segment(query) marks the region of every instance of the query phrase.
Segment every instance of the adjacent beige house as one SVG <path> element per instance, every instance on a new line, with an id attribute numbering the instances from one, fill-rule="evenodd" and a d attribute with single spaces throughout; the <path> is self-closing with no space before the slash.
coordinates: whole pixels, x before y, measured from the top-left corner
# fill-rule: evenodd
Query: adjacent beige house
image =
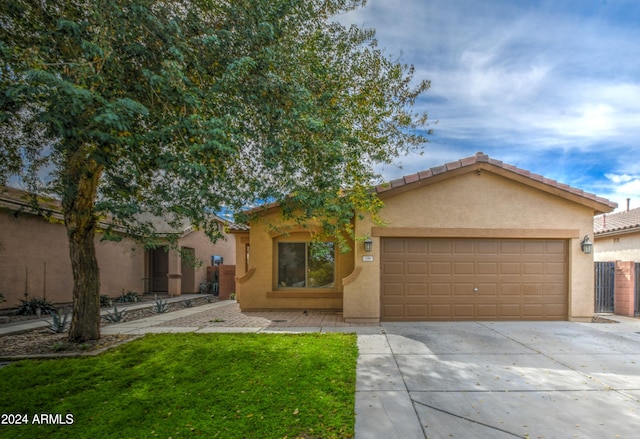
<path id="1" fill-rule="evenodd" d="M 71 303 L 73 283 L 66 230 L 59 209 L 59 203 L 54 200 L 43 200 L 41 205 L 47 217 L 39 215 L 31 207 L 24 192 L 11 188 L 0 188 L 0 292 L 7 299 L 0 306 L 6 308 L 16 306 L 26 295 L 44 297 L 55 303 Z M 206 282 L 207 267 L 213 264 L 212 258 L 229 265 L 235 262 L 235 237 L 225 233 L 225 239 L 212 244 L 205 234 L 186 225 L 182 230 L 165 230 L 165 233 L 179 233 L 178 244 L 183 253 L 200 262 L 197 266 L 185 262 L 178 251 L 161 249 L 147 250 L 132 239 L 126 237 L 119 242 L 101 241 L 100 236 L 96 237 L 96 253 L 100 269 L 101 293 L 115 298 L 123 291 L 132 291 L 140 293 L 167 293 L 171 295 L 198 292 L 201 282 Z M 219 225 L 222 231 L 229 224 L 220 218 Z"/>
<path id="2" fill-rule="evenodd" d="M 590 320 L 594 312 L 593 255 L 582 253 L 581 242 L 585 236 L 592 236 L 594 215 L 613 211 L 617 204 L 596 196 L 493 159 L 483 153 L 408 176 L 377 187 L 375 191 L 385 204 L 380 214 L 387 226 L 378 228 L 367 218 L 361 220 L 356 214 L 354 225 L 356 236 L 369 237 L 372 249 L 366 249 L 362 241 L 351 242 L 352 251 L 342 254 L 328 242 L 318 258 L 311 237 L 315 226 L 282 222 L 277 205 L 267 209 L 244 230 L 236 230 L 236 249 L 237 297 L 242 310 L 306 309 L 338 310 L 351 322 L 454 320 Z"/>
<path id="3" fill-rule="evenodd" d="M 594 218 L 594 260 L 598 262 L 615 261 L 633 261 L 640 262 L 640 208 L 636 208 L 614 213 L 600 215 Z"/>

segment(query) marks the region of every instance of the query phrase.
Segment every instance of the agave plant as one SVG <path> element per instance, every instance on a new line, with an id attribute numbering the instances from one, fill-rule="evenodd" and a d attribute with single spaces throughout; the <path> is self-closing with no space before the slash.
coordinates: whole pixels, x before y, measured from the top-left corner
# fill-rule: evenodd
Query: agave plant
<path id="1" fill-rule="evenodd" d="M 114 308 L 113 312 L 106 312 L 108 313 L 102 317 L 107 321 L 111 323 L 117 323 L 123 321 L 127 311 L 125 310 L 118 311 L 117 306 L 118 305 L 114 305 Z"/>
<path id="2" fill-rule="evenodd" d="M 66 331 L 68 323 L 69 314 L 65 312 L 64 317 L 59 310 L 56 312 L 51 312 L 52 320 L 49 324 L 48 328 L 50 332 L 55 333 L 62 333 Z"/>

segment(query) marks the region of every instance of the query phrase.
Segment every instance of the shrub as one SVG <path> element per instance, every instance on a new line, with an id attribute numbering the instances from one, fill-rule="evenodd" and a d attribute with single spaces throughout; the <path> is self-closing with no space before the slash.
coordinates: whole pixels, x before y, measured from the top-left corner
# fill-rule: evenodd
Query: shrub
<path id="1" fill-rule="evenodd" d="M 21 303 L 17 308 L 15 312 L 16 315 L 33 315 L 50 314 L 56 311 L 55 306 L 50 302 L 43 298 L 37 297 L 30 297 L 32 298 L 20 299 Z"/>
<path id="2" fill-rule="evenodd" d="M 117 306 L 114 306 L 113 314 L 112 312 L 106 312 L 108 313 L 102 317 L 108 322 L 113 323 L 117 323 L 123 321 L 127 311 L 125 310 L 118 311 Z"/>
<path id="3" fill-rule="evenodd" d="M 106 295 L 100 295 L 100 307 L 108 307 L 112 306 L 112 301 L 110 297 Z"/>
<path id="4" fill-rule="evenodd" d="M 138 302 L 138 293 L 131 291 L 126 292 L 126 295 L 123 289 L 121 295 L 117 300 L 117 301 L 122 303 L 125 302 Z"/>
<path id="5" fill-rule="evenodd" d="M 68 324 L 68 320 L 69 314 L 65 312 L 64 317 L 59 310 L 56 312 L 51 313 L 52 317 L 52 321 L 50 323 L 48 327 L 49 331 L 53 333 L 61 333 L 65 332 Z"/>
<path id="6" fill-rule="evenodd" d="M 189 308 L 194 306 L 195 304 L 194 300 L 192 299 L 184 299 L 182 303 L 185 308 Z"/>
<path id="7" fill-rule="evenodd" d="M 168 311 L 168 303 L 166 300 L 164 301 L 161 299 L 156 299 L 152 308 L 153 312 L 158 313 L 164 313 Z"/>
<path id="8" fill-rule="evenodd" d="M 51 348 L 54 352 L 58 352 L 66 349 L 66 344 L 63 342 L 57 342 L 53 344 Z"/>

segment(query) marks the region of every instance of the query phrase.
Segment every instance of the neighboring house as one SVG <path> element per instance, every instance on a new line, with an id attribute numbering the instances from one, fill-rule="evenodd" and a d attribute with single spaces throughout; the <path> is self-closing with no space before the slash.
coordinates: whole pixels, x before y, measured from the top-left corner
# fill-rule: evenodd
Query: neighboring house
<path id="1" fill-rule="evenodd" d="M 639 208 L 613 213 L 600 215 L 594 218 L 594 260 L 598 262 L 613 261 L 633 261 L 640 262 L 640 208 Z"/>
<path id="2" fill-rule="evenodd" d="M 594 260 L 599 263 L 596 270 L 597 286 L 596 306 L 598 312 L 612 312 L 619 315 L 634 316 L 640 314 L 640 297 L 638 293 L 640 285 L 636 285 L 636 280 L 640 275 L 638 271 L 640 260 L 640 208 L 630 209 L 628 199 L 626 211 L 600 215 L 594 218 Z"/>
<path id="3" fill-rule="evenodd" d="M 41 201 L 41 207 L 46 216 L 37 214 L 31 206 L 25 192 L 11 188 L 0 188 L 0 291 L 6 299 L 0 306 L 6 308 L 16 306 L 26 295 L 44 297 L 55 303 L 66 303 L 72 301 L 73 282 L 67 237 L 59 202 L 50 199 Z M 178 245 L 184 254 L 190 254 L 192 259 L 200 261 L 200 265 L 186 263 L 176 250 L 167 251 L 163 248 L 148 250 L 132 239 L 125 236 L 120 242 L 101 241 L 99 232 L 95 241 L 97 258 L 100 270 L 101 293 L 115 298 L 124 291 L 132 291 L 140 293 L 167 293 L 171 295 L 198 292 L 201 282 L 207 282 L 207 266 L 213 265 L 213 259 L 232 265 L 235 260 L 235 237 L 225 233 L 225 238 L 212 244 L 203 232 L 187 226 L 180 230 L 172 230 L 158 222 L 164 233 L 179 234 Z M 220 218 L 219 225 L 221 229 L 228 227 L 229 223 Z"/>
<path id="4" fill-rule="evenodd" d="M 380 214 L 386 225 L 378 228 L 367 218 L 354 217 L 355 236 L 370 237 L 373 247 L 367 252 L 362 241 L 351 242 L 352 251 L 342 254 L 329 243 L 322 259 L 311 258 L 313 224 L 300 225 L 284 222 L 276 205 L 261 212 L 247 230 L 231 230 L 236 236 L 237 297 L 242 310 L 321 309 L 341 311 L 348 322 L 447 320 L 591 320 L 594 311 L 593 256 L 581 251 L 583 237 L 593 234 L 593 215 L 612 211 L 617 205 L 610 201 L 490 158 L 482 152 L 470 157 L 408 176 L 377 187 L 377 195 L 385 202 Z"/>

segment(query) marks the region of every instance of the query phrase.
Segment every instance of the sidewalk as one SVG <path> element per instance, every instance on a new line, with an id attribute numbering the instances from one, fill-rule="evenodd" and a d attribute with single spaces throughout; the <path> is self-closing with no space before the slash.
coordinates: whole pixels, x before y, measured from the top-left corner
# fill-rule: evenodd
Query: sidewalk
<path id="1" fill-rule="evenodd" d="M 51 316 L 43 316 L 37 319 L 28 320 L 8 323 L 0 323 L 0 336 L 20 333 L 41 328 L 45 328 L 51 323 Z M 135 310 L 152 307 L 154 303 L 152 302 L 141 302 L 139 303 L 115 303 L 119 310 Z M 195 299 L 204 297 L 200 294 L 185 294 L 178 297 L 167 298 L 163 297 L 163 301 L 167 301 L 169 303 L 181 302 L 188 299 Z M 101 317 L 113 311 L 113 307 L 101 309 Z"/>

